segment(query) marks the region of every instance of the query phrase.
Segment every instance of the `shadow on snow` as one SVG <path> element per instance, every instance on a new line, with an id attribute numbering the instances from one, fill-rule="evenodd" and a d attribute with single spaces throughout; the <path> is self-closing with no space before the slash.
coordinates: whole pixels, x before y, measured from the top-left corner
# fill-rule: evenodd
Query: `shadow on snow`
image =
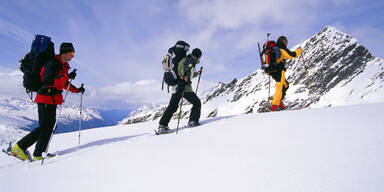
<path id="1" fill-rule="evenodd" d="M 125 141 L 133 138 L 143 136 L 148 134 L 149 133 L 145 133 L 143 134 L 134 135 L 130 136 L 126 136 L 111 138 L 101 140 L 90 142 L 86 144 L 74 147 L 56 152 L 59 155 L 63 155 L 67 154 L 72 153 L 81 149 L 97 146 L 108 144 L 112 143 Z"/>
<path id="2" fill-rule="evenodd" d="M 59 151 L 55 152 L 59 155 L 63 155 L 75 152 L 82 149 L 91 147 L 103 145 L 112 143 L 125 141 L 133 138 L 142 136 L 150 134 L 148 133 L 142 133 L 144 134 L 139 134 L 130 136 L 126 136 L 111 138 L 101 140 L 90 142 L 86 144 L 74 147 Z M 201 122 L 203 125 L 220 120 L 235 117 L 233 116 L 223 116 L 221 117 L 216 117 L 208 119 L 201 121 Z M 187 126 L 183 126 L 185 127 L 180 127 L 179 130 L 182 130 L 187 128 Z"/>

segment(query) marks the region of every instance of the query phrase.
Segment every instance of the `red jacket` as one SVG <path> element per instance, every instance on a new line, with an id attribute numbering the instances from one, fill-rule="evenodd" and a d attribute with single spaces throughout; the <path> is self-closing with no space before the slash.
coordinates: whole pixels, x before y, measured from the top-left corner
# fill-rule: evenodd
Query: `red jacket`
<path id="1" fill-rule="evenodd" d="M 62 92 L 68 88 L 69 80 L 68 76 L 68 72 L 70 68 L 69 63 L 62 63 L 58 54 L 54 59 L 46 63 L 41 70 L 40 74 L 41 80 L 43 84 L 42 88 L 40 88 L 35 99 L 35 103 L 51 104 L 56 105 L 60 105 L 63 103 L 63 99 Z M 77 93 L 79 89 L 72 85 L 69 88 L 70 92 Z"/>

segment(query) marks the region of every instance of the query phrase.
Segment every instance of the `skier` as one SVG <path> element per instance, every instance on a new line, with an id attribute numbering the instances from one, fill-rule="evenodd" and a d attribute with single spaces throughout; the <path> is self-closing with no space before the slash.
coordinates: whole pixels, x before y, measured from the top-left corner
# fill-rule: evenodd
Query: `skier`
<path id="1" fill-rule="evenodd" d="M 285 76 L 286 66 L 285 68 L 286 59 L 293 59 L 299 57 L 302 51 L 301 47 L 297 48 L 294 52 L 292 52 L 287 48 L 288 44 L 288 39 L 284 36 L 280 36 L 277 41 L 277 45 L 280 49 L 281 53 L 281 57 L 276 60 L 277 65 L 275 70 L 269 73 L 276 82 L 276 88 L 272 103 L 271 110 L 272 111 L 282 110 L 286 109 L 286 107 L 283 103 L 282 101 L 284 98 L 289 87 L 289 84 L 286 79 Z"/>
<path id="2" fill-rule="evenodd" d="M 38 90 L 35 102 L 38 106 L 39 126 L 20 140 L 12 147 L 11 154 L 16 157 L 24 161 L 28 159 L 29 157 L 26 150 L 36 142 L 36 146 L 33 155 L 33 160 L 42 160 L 42 153 L 45 152 L 49 140 L 56 121 L 56 111 L 57 105 L 61 105 L 63 101 L 62 91 L 68 87 L 70 91 L 74 93 L 84 93 L 85 91 L 84 87 L 77 88 L 74 86 L 69 84 L 69 79 L 73 79 L 77 76 L 75 70 L 68 74 L 70 67 L 68 63 L 74 56 L 75 51 L 72 43 L 63 42 L 60 47 L 60 54 L 55 56 L 53 59 L 44 64 L 43 68 L 41 69 L 40 76 L 43 86 Z M 53 156 L 52 154 L 48 154 L 48 156 Z"/>
<path id="3" fill-rule="evenodd" d="M 173 86 L 172 95 L 170 102 L 159 122 L 158 133 L 163 134 L 172 132 L 172 130 L 167 126 L 174 113 L 177 111 L 179 102 L 180 102 L 182 95 L 183 90 L 184 92 L 184 98 L 193 105 L 191 112 L 189 121 L 188 126 L 193 127 L 200 125 L 199 121 L 200 117 L 201 107 L 201 101 L 193 91 L 192 87 L 192 83 L 191 79 L 197 76 L 203 72 L 201 70 L 195 73 L 195 67 L 200 61 L 202 55 L 202 51 L 196 47 L 187 57 L 182 59 L 178 64 L 177 69 L 177 74 L 179 78 L 178 84 L 175 86 Z"/>

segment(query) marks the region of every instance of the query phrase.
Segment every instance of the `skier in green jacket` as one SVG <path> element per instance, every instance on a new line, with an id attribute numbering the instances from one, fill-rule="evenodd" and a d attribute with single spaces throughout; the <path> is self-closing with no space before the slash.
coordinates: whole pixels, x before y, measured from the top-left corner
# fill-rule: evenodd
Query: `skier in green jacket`
<path id="1" fill-rule="evenodd" d="M 178 105 L 182 97 L 182 93 L 184 90 L 184 98 L 193 105 L 191 112 L 189 121 L 188 126 L 193 127 L 200 125 L 199 121 L 200 117 L 201 107 L 201 101 L 193 91 L 192 86 L 192 78 L 198 76 L 202 71 L 195 72 L 195 67 L 200 61 L 202 54 L 201 49 L 195 48 L 190 55 L 183 59 L 178 63 L 177 72 L 180 79 L 178 85 L 174 86 L 172 92 L 172 96 L 168 106 L 159 122 L 158 133 L 162 134 L 172 132 L 168 125 L 169 122 L 173 115 L 177 111 Z"/>

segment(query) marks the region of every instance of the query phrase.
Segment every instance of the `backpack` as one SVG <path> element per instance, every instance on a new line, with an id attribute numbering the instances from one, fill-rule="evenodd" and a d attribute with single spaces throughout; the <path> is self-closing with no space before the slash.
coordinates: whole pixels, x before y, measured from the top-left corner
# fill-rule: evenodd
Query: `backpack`
<path id="1" fill-rule="evenodd" d="M 269 72 L 271 69 L 275 67 L 277 63 L 276 62 L 281 56 L 281 51 L 279 47 L 277 45 L 275 41 L 267 41 L 263 46 L 263 50 L 261 54 L 262 55 L 264 55 L 265 59 L 265 60 L 262 67 L 265 71 L 265 72 Z"/>
<path id="2" fill-rule="evenodd" d="M 37 92 L 42 86 L 42 84 L 40 76 L 40 72 L 45 63 L 53 59 L 55 55 L 54 47 L 54 43 L 52 42 L 50 37 L 45 36 L 36 34 L 31 46 L 31 51 L 25 55 L 25 56 L 20 62 L 20 69 L 23 73 L 23 85 L 28 93 Z"/>
<path id="3" fill-rule="evenodd" d="M 169 48 L 168 52 L 165 56 L 162 63 L 164 72 L 162 88 L 162 90 L 164 86 L 164 82 L 169 86 L 173 86 L 177 84 L 179 79 L 178 75 L 177 74 L 177 68 L 178 64 L 181 60 L 187 56 L 187 53 L 190 47 L 189 44 L 183 41 L 178 41 L 173 47 Z"/>

